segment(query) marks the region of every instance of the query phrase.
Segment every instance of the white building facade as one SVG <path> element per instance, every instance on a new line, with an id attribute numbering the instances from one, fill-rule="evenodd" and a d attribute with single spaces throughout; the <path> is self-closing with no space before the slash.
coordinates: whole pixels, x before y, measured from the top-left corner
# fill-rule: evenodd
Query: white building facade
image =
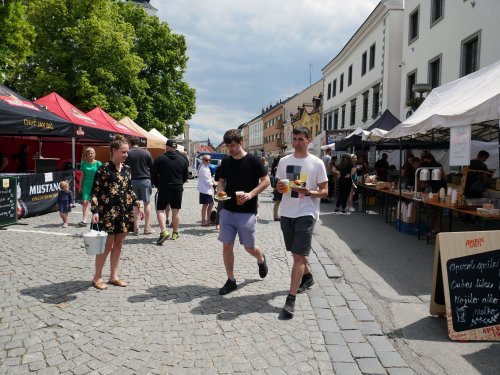
<path id="1" fill-rule="evenodd" d="M 264 125 L 262 116 L 258 116 L 250 121 L 245 125 L 248 130 L 248 151 L 254 154 L 260 155 L 260 151 L 263 147 L 263 131 Z"/>
<path id="2" fill-rule="evenodd" d="M 448 83 L 500 60 L 500 51 L 498 40 L 500 33 L 500 0 L 462 0 L 458 1 L 446 0 L 405 0 L 402 59 L 400 63 L 402 75 L 400 94 L 401 107 L 399 113 L 399 117 L 402 121 L 410 115 L 411 111 L 404 103 L 418 95 L 413 90 L 413 84 L 427 84 L 432 88 Z"/>
<path id="3" fill-rule="evenodd" d="M 403 0 L 388 0 L 381 1 L 336 57 L 322 69 L 323 77 L 323 104 L 322 131 L 339 131 L 346 130 L 351 131 L 359 127 L 365 128 L 369 126 L 382 114 L 385 109 L 389 109 L 395 116 L 399 116 L 400 104 L 401 70 L 398 66 L 402 60 L 403 14 Z"/>

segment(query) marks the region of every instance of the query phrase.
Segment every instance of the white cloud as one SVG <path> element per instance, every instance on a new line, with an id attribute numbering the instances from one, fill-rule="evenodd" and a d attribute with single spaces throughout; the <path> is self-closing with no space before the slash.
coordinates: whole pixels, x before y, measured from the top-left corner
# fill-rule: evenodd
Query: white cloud
<path id="1" fill-rule="evenodd" d="M 309 85 L 310 72 L 313 83 L 321 78 L 321 70 L 341 49 L 366 19 L 379 1 L 375 0 L 273 0 L 174 0 L 170 1 L 152 0 L 151 4 L 159 9 L 158 15 L 162 21 L 166 21 L 175 33 L 184 34 L 187 39 L 189 60 L 185 80 L 197 89 L 197 112 L 191 121 L 191 139 L 206 139 L 208 134 L 213 142 L 220 141 L 225 130 L 232 128 L 257 116 L 263 107 L 301 91 Z"/>

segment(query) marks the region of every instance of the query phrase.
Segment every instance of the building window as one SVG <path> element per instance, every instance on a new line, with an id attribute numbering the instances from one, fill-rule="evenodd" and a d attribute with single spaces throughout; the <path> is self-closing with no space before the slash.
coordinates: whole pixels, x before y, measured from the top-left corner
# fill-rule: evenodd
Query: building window
<path id="1" fill-rule="evenodd" d="M 342 73 L 340 77 L 340 86 L 339 91 L 340 93 L 343 92 L 344 78 L 344 74 Z"/>
<path id="2" fill-rule="evenodd" d="M 355 124 L 356 108 L 356 99 L 352 99 L 354 100 L 351 100 L 350 113 L 350 124 L 351 126 Z"/>
<path id="3" fill-rule="evenodd" d="M 380 90 L 380 84 L 378 84 L 373 87 L 373 93 L 372 112 L 372 118 L 374 118 L 378 117 L 379 113 Z"/>
<path id="4" fill-rule="evenodd" d="M 352 64 L 351 64 L 348 69 L 348 85 L 349 87 L 352 83 L 352 76 L 353 68 Z"/>
<path id="5" fill-rule="evenodd" d="M 469 74 L 478 70 L 479 68 L 480 44 L 480 32 L 479 32 L 462 41 L 461 66 L 461 77 Z"/>
<path id="6" fill-rule="evenodd" d="M 365 122 L 366 122 L 368 117 L 368 99 L 369 91 L 367 91 L 363 93 L 363 104 L 362 121 Z"/>
<path id="7" fill-rule="evenodd" d="M 346 109 L 346 105 L 344 104 L 341 108 L 341 128 L 344 128 L 345 126 L 345 117 Z"/>
<path id="8" fill-rule="evenodd" d="M 439 56 L 430 61 L 428 67 L 428 81 L 431 86 L 432 89 L 436 87 L 440 86 L 441 76 L 441 56 Z"/>
<path id="9" fill-rule="evenodd" d="M 431 7 L 431 27 L 438 22 L 444 17 L 444 0 L 432 0 Z"/>
<path id="10" fill-rule="evenodd" d="M 406 100 L 408 101 L 414 99 L 415 95 L 414 91 L 413 90 L 413 86 L 415 85 L 417 77 L 417 73 L 416 70 L 407 75 L 406 96 Z"/>
<path id="11" fill-rule="evenodd" d="M 338 121 L 339 113 L 338 109 L 335 109 L 333 113 L 334 113 L 333 116 L 333 129 L 336 130 L 338 129 Z"/>
<path id="12" fill-rule="evenodd" d="M 375 53 L 376 45 L 375 43 L 370 46 L 370 55 L 369 66 L 369 70 L 371 70 L 374 68 L 375 64 Z"/>
<path id="13" fill-rule="evenodd" d="M 332 97 L 335 97 L 336 96 L 337 80 L 336 78 L 333 82 L 332 93 Z"/>
<path id="14" fill-rule="evenodd" d="M 331 85 L 332 87 L 331 83 L 328 84 L 327 95 L 327 99 L 330 99 L 331 97 Z"/>
<path id="15" fill-rule="evenodd" d="M 325 130 L 326 132 L 327 128 L 327 116 L 326 113 L 323 117 L 323 130 Z"/>
<path id="16" fill-rule="evenodd" d="M 366 74 L 367 70 L 367 53 L 366 51 L 362 54 L 361 71 L 361 76 L 364 76 Z"/>
<path id="17" fill-rule="evenodd" d="M 411 44 L 412 42 L 418 38 L 419 30 L 419 7 L 417 7 L 409 16 L 409 38 L 408 43 Z"/>
<path id="18" fill-rule="evenodd" d="M 328 115 L 328 123 L 327 127 L 328 129 L 332 129 L 332 114 L 331 111 Z"/>

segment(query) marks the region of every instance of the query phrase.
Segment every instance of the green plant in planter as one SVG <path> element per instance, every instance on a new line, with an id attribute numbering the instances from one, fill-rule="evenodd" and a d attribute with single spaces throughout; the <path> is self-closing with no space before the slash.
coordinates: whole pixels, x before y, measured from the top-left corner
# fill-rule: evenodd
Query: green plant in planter
<path id="1" fill-rule="evenodd" d="M 414 97 L 406 102 L 405 104 L 406 106 L 411 108 L 414 111 L 420 106 L 425 99 L 424 97 Z"/>

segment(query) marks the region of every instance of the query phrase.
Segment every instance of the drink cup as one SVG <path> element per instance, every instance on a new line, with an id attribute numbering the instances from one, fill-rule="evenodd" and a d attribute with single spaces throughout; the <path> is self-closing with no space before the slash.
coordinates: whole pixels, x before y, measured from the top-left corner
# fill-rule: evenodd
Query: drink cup
<path id="1" fill-rule="evenodd" d="M 288 193 L 289 191 L 289 187 L 290 183 L 289 179 L 283 179 L 279 181 L 284 185 L 282 189 L 282 193 Z"/>
<path id="2" fill-rule="evenodd" d="M 235 193 L 237 204 L 238 205 L 243 205 L 243 202 L 240 202 L 240 197 L 246 192 L 242 191 L 236 191 Z"/>

